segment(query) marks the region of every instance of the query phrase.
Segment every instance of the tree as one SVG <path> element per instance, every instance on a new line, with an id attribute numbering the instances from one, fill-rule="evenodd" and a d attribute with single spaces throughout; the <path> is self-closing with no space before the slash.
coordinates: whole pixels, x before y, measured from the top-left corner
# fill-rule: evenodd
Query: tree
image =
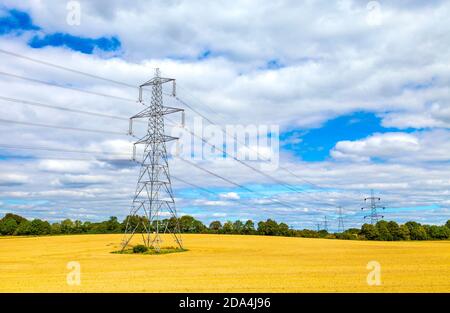
<path id="1" fill-rule="evenodd" d="M 11 218 L 15 220 L 18 225 L 23 222 L 26 221 L 27 221 L 27 219 L 21 216 L 11 213 L 7 213 L 2 219 L 2 220 Z"/>
<path id="2" fill-rule="evenodd" d="M 193 233 L 195 230 L 195 220 L 192 216 L 186 215 L 184 215 L 179 219 L 180 227 L 181 232 L 186 233 Z"/>
<path id="3" fill-rule="evenodd" d="M 145 229 L 143 225 L 148 225 L 148 218 L 144 216 L 134 215 L 128 215 L 124 220 L 122 223 L 122 229 L 126 229 L 128 223 L 128 231 L 136 229 L 135 233 L 142 233 Z"/>
<path id="4" fill-rule="evenodd" d="M 233 224 L 233 232 L 236 234 L 241 234 L 243 230 L 244 224 L 242 221 L 238 220 L 236 220 Z"/>
<path id="5" fill-rule="evenodd" d="M 72 232 L 78 234 L 83 233 L 84 231 L 83 224 L 80 220 L 76 220 L 73 224 L 73 227 Z"/>
<path id="6" fill-rule="evenodd" d="M 300 237 L 309 238 L 318 238 L 319 236 L 318 232 L 313 230 L 307 229 L 302 229 L 304 230 L 300 230 L 296 231 L 296 235 Z"/>
<path id="7" fill-rule="evenodd" d="M 368 240 L 377 240 L 378 238 L 378 231 L 376 227 L 374 225 L 365 223 L 365 224 L 362 225 L 360 234 L 365 238 Z"/>
<path id="8" fill-rule="evenodd" d="M 27 221 L 23 221 L 18 227 L 15 232 L 14 234 L 17 235 L 30 235 L 31 233 L 31 222 Z"/>
<path id="9" fill-rule="evenodd" d="M 450 229 L 450 220 L 448 220 L 445 225 L 446 227 Z"/>
<path id="10" fill-rule="evenodd" d="M 428 233 L 429 238 L 436 239 L 448 239 L 450 236 L 450 229 L 445 226 L 441 226 L 431 225 L 433 226 L 429 226 L 427 233 Z"/>
<path id="11" fill-rule="evenodd" d="M 398 240 L 410 240 L 410 233 L 409 228 L 405 225 L 401 225 L 399 229 L 399 235 L 400 239 Z"/>
<path id="12" fill-rule="evenodd" d="M 273 236 L 278 234 L 279 232 L 279 226 L 277 222 L 271 219 L 268 219 L 264 222 L 262 221 L 258 223 L 258 233 L 262 235 L 269 235 Z"/>
<path id="13" fill-rule="evenodd" d="M 395 221 L 391 221 L 387 223 L 387 227 L 392 237 L 392 240 L 396 241 L 401 240 L 400 232 L 400 228 L 398 224 Z"/>
<path id="14" fill-rule="evenodd" d="M 410 221 L 404 224 L 408 227 L 410 234 L 411 241 L 412 240 L 426 240 L 427 238 L 427 234 L 423 226 L 420 224 L 419 223 Z"/>
<path id="15" fill-rule="evenodd" d="M 61 222 L 61 233 L 66 234 L 74 233 L 73 232 L 74 225 L 73 223 L 70 219 L 66 219 Z"/>
<path id="16" fill-rule="evenodd" d="M 288 225 L 284 223 L 280 223 L 278 226 L 278 228 L 277 235 L 282 236 L 288 236 L 290 234 L 290 230 Z"/>
<path id="17" fill-rule="evenodd" d="M 4 218 L 0 220 L 0 234 L 3 235 L 13 235 L 16 230 L 18 226 L 18 224 L 14 218 L 10 217 L 6 218 Z"/>
<path id="18" fill-rule="evenodd" d="M 222 230 L 222 225 L 220 221 L 214 221 L 210 223 L 209 227 L 210 231 L 214 232 L 212 233 L 217 233 Z"/>
<path id="19" fill-rule="evenodd" d="M 255 231 L 254 222 L 251 220 L 247 220 L 243 226 L 242 231 L 243 234 L 253 234 Z"/>
<path id="20" fill-rule="evenodd" d="M 389 222 L 384 221 L 380 221 L 376 223 L 376 227 L 378 232 L 378 240 L 387 241 L 392 241 L 393 239 L 393 237 L 389 230 L 388 223 Z"/>
<path id="21" fill-rule="evenodd" d="M 229 221 L 225 222 L 222 228 L 222 232 L 226 234 L 232 234 L 234 230 L 233 227 L 233 222 Z"/>
<path id="22" fill-rule="evenodd" d="M 207 228 L 201 221 L 194 219 L 193 226 L 193 232 L 196 233 L 202 233 L 206 232 Z"/>
<path id="23" fill-rule="evenodd" d="M 122 229 L 121 225 L 118 221 L 117 217 L 113 216 L 111 216 L 107 222 L 106 220 L 106 230 L 109 232 L 114 233 L 118 233 L 122 231 Z"/>
<path id="24" fill-rule="evenodd" d="M 33 220 L 32 220 L 29 226 L 29 234 L 34 235 L 47 235 L 51 233 L 51 226 L 47 221 L 43 221 L 39 219 L 35 219 Z"/>
<path id="25" fill-rule="evenodd" d="M 51 234 L 61 234 L 61 224 L 59 223 L 53 223 L 51 226 Z"/>

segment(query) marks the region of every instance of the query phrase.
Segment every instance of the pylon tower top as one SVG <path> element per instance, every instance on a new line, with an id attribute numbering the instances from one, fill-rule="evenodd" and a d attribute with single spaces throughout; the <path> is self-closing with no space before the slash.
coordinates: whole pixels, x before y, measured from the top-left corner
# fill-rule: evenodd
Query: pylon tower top
<path id="1" fill-rule="evenodd" d="M 363 217 L 365 218 L 363 219 L 370 218 L 370 223 L 372 224 L 376 224 L 380 218 L 384 218 L 384 215 L 379 215 L 377 209 L 380 209 L 385 210 L 385 207 L 380 205 L 381 198 L 377 197 L 374 196 L 374 192 L 375 191 L 371 190 L 371 196 L 364 199 L 366 206 L 362 207 L 361 210 L 370 210 L 370 214 Z"/>

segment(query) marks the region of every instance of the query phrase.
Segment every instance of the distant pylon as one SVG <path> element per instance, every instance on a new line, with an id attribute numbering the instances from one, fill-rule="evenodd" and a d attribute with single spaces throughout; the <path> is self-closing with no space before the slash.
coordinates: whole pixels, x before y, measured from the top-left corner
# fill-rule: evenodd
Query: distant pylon
<path id="1" fill-rule="evenodd" d="M 318 233 L 321 229 L 321 223 L 317 223 L 317 231 Z"/>
<path id="2" fill-rule="evenodd" d="M 137 144 L 144 144 L 144 152 L 135 193 L 126 224 L 124 237 L 122 243 L 122 250 L 126 248 L 133 236 L 137 233 L 141 233 L 144 245 L 159 251 L 161 242 L 160 233 L 171 233 L 177 245 L 182 249 L 182 243 L 180 235 L 180 231 L 170 177 L 166 142 L 179 139 L 165 135 L 164 116 L 176 112 L 182 112 L 184 109 L 163 106 L 163 84 L 172 82 L 172 93 L 175 97 L 175 79 L 160 77 L 160 70 L 156 68 L 155 77 L 139 86 L 139 102 L 145 107 L 142 111 L 130 118 L 130 126 L 129 133 L 133 134 L 132 121 L 137 118 L 147 119 L 148 125 L 146 135 L 133 144 L 133 159 L 135 160 Z M 144 86 L 151 86 L 151 97 L 149 105 L 143 98 L 143 90 Z M 166 222 L 162 224 L 161 217 L 166 217 Z"/>
<path id="3" fill-rule="evenodd" d="M 362 210 L 369 210 L 370 208 L 370 214 L 365 216 L 364 215 L 364 219 L 370 217 L 370 222 L 371 224 L 375 224 L 378 222 L 379 218 L 384 218 L 384 216 L 379 214 L 378 215 L 377 209 L 380 209 L 385 210 L 385 207 L 378 204 L 381 200 L 381 198 L 377 197 L 374 196 L 374 192 L 372 188 L 371 192 L 371 196 L 367 198 L 364 199 L 364 202 L 368 204 L 360 209 Z"/>
<path id="4" fill-rule="evenodd" d="M 345 228 L 344 226 L 343 215 L 343 211 L 342 207 L 339 207 L 338 216 L 338 233 L 340 233 L 344 232 Z"/>
<path id="5" fill-rule="evenodd" d="M 324 216 L 324 228 L 323 229 L 328 232 L 328 227 L 327 216 Z"/>

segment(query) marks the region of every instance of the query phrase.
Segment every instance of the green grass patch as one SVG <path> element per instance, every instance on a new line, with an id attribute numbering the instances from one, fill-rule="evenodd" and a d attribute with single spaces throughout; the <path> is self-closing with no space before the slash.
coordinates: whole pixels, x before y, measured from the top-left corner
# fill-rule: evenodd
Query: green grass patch
<path id="1" fill-rule="evenodd" d="M 177 247 L 162 247 L 158 250 L 154 248 L 150 247 L 146 247 L 142 245 L 138 245 L 131 248 L 122 250 L 114 251 L 110 253 L 117 254 L 134 254 L 151 255 L 155 255 L 166 254 L 182 252 L 188 251 L 188 249 L 181 248 Z"/>

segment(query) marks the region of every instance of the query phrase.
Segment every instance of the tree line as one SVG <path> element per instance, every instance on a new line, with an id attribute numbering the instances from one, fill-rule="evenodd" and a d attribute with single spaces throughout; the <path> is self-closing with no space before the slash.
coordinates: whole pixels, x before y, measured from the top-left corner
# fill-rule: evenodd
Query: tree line
<path id="1" fill-rule="evenodd" d="M 314 231 L 309 229 L 297 230 L 293 229 L 283 222 L 279 223 L 272 219 L 261 221 L 256 224 L 251 220 L 243 221 L 238 220 L 225 222 L 213 221 L 207 226 L 200 221 L 191 216 L 186 215 L 177 219 L 173 218 L 164 220 L 159 225 L 167 225 L 169 229 L 177 226 L 184 233 L 257 235 L 336 239 L 396 241 L 403 240 L 437 240 L 450 239 L 450 220 L 444 225 L 426 225 L 411 221 L 400 225 L 393 221 L 379 221 L 375 225 L 365 224 L 360 228 L 350 228 L 341 233 L 330 233 L 325 230 Z M 94 222 L 66 219 L 60 222 L 51 223 L 38 219 L 29 220 L 16 214 L 8 213 L 0 221 L 0 235 L 32 235 L 89 234 L 123 233 L 128 222 L 138 232 L 145 232 L 143 224 L 149 224 L 145 216 L 127 216 L 121 223 L 114 215 L 104 222 Z M 149 231 L 153 231 L 159 226 L 153 223 Z"/>

